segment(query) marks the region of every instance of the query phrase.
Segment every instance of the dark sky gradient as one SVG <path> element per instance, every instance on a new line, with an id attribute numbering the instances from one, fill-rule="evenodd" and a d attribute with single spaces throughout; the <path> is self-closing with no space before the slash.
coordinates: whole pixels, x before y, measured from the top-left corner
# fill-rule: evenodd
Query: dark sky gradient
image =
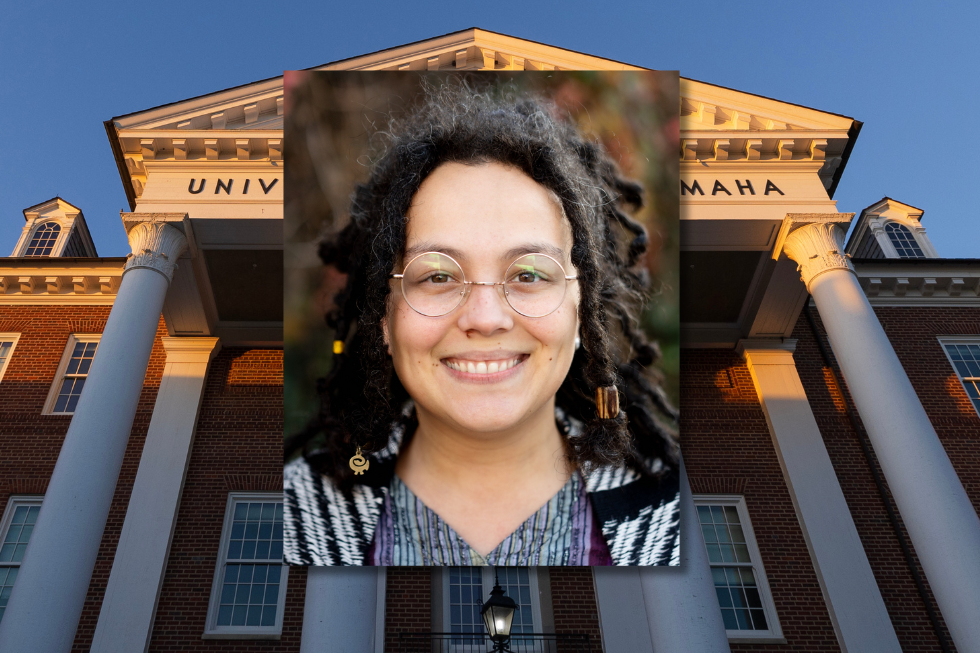
<path id="1" fill-rule="evenodd" d="M 962 132 L 976 124 L 980 107 L 980 48 L 977 44 L 979 3 L 945 3 L 943 8 L 905 3 L 882 4 L 754 2 L 615 2 L 607 10 L 588 2 L 520 3 L 317 2 L 305 7 L 267 2 L 79 3 L 3 2 L 0 25 L 0 257 L 10 254 L 23 224 L 21 209 L 58 195 L 83 209 L 100 254 L 114 257 L 130 251 L 117 213 L 127 205 L 102 122 L 111 117 L 282 74 L 281 70 L 304 68 L 474 26 L 651 68 L 680 70 L 684 76 L 854 117 L 866 123 L 836 194 L 839 211 L 858 211 L 886 195 L 926 210 L 923 223 L 942 257 L 980 257 L 980 215 L 975 207 L 980 159 Z M 955 126 L 956 134 L 939 133 Z"/>

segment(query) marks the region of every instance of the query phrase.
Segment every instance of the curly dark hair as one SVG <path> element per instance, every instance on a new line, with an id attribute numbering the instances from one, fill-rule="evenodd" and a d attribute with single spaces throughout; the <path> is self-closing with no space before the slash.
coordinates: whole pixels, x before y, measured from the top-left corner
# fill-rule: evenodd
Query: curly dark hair
<path id="1" fill-rule="evenodd" d="M 328 375 L 317 383 L 321 402 L 319 413 L 306 429 L 286 440 L 287 457 L 302 449 L 312 466 L 343 484 L 351 482 L 348 461 L 356 444 L 368 453 L 386 447 L 394 427 L 402 425 L 407 438 L 414 432 L 415 412 L 403 410 L 410 398 L 398 378 L 384 342 L 382 325 L 389 307 L 389 275 L 400 261 L 405 247 L 407 214 L 421 183 L 441 164 L 452 162 L 474 165 L 496 162 L 517 168 L 557 196 L 572 230 L 571 260 L 578 271 L 581 298 L 579 309 L 582 344 L 556 397 L 556 405 L 568 416 L 585 424 L 580 434 L 571 436 L 565 423 L 566 454 L 571 464 L 587 469 L 594 465 L 630 463 L 644 470 L 643 461 L 659 459 L 670 469 L 677 463 L 676 412 L 660 387 L 658 372 L 651 368 L 660 352 L 637 326 L 637 313 L 646 297 L 650 279 L 642 261 L 649 241 L 644 227 L 630 216 L 642 206 L 642 187 L 623 176 L 598 143 L 583 138 L 549 102 L 517 92 L 513 85 L 490 83 L 471 77 L 453 78 L 438 86 L 423 80 L 425 101 L 404 120 L 392 120 L 384 134 L 385 152 L 374 165 L 368 181 L 355 187 L 350 206 L 350 223 L 321 242 L 319 253 L 324 263 L 347 275 L 346 285 L 337 295 L 326 320 L 344 346 Z M 595 388 L 613 385 L 618 386 L 622 409 L 615 419 L 596 418 Z M 307 451 L 317 435 L 317 451 Z"/>

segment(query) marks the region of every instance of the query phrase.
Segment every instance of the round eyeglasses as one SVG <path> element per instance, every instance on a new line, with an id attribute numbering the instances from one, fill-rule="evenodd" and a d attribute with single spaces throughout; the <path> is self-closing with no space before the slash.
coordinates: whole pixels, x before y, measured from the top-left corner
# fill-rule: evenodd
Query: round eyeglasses
<path id="1" fill-rule="evenodd" d="M 499 286 L 503 289 L 505 300 L 520 315 L 533 318 L 545 317 L 558 309 L 562 302 L 568 282 L 577 280 L 577 276 L 568 276 L 559 262 L 549 255 L 537 253 L 521 256 L 508 267 L 501 282 L 466 281 L 461 267 L 451 256 L 438 252 L 425 252 L 412 259 L 406 266 L 402 274 L 392 274 L 391 278 L 400 280 L 402 293 L 409 306 L 422 316 L 439 317 L 452 312 L 465 301 L 474 285 Z"/>

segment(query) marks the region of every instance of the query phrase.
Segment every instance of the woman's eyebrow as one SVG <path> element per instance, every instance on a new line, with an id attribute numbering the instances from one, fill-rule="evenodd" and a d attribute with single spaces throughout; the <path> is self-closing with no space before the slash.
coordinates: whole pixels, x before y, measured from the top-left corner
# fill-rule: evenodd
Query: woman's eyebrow
<path id="1" fill-rule="evenodd" d="M 441 245 L 431 241 L 421 242 L 409 247 L 405 250 L 404 259 L 407 263 L 419 255 L 428 252 L 439 252 L 450 256 L 458 261 L 464 260 L 466 258 L 461 250 L 451 247 Z"/>
<path id="2" fill-rule="evenodd" d="M 548 255 L 560 261 L 565 261 L 565 253 L 563 249 L 548 243 L 529 243 L 511 249 L 504 253 L 502 258 L 510 261 L 524 255 L 529 254 L 539 253 Z"/>
<path id="3" fill-rule="evenodd" d="M 537 243 L 528 243 L 511 248 L 501 255 L 501 261 L 509 263 L 521 256 L 528 254 L 539 253 L 546 254 L 560 261 L 565 261 L 565 251 L 561 248 L 549 243 L 539 242 Z M 404 256 L 406 263 L 422 253 L 431 252 L 440 252 L 448 255 L 456 260 L 461 262 L 466 260 L 467 256 L 459 249 L 443 245 L 430 241 L 418 243 L 406 249 Z"/>

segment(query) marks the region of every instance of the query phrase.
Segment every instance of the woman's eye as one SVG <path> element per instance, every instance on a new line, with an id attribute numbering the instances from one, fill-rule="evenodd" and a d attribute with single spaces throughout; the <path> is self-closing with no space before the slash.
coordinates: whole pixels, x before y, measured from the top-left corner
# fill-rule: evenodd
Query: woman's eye
<path id="1" fill-rule="evenodd" d="M 517 279 L 520 282 L 524 283 L 528 283 L 536 281 L 538 277 L 535 273 L 527 271 L 518 274 Z"/>
<path id="2" fill-rule="evenodd" d="M 439 273 L 430 275 L 426 280 L 433 283 L 440 284 L 448 283 L 451 279 L 450 275 L 442 273 Z"/>

